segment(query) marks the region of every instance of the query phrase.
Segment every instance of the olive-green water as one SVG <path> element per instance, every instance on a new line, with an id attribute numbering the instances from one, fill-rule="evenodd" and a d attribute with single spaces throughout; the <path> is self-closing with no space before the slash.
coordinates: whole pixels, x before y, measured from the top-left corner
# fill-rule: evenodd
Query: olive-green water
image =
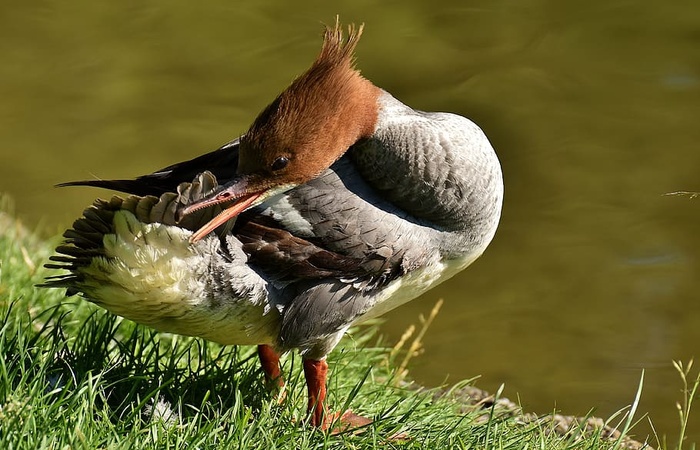
<path id="1" fill-rule="evenodd" d="M 506 199 L 501 227 L 491 247 L 473 267 L 419 299 L 389 314 L 384 330 L 393 340 L 440 296 L 447 302 L 425 340 L 425 354 L 413 362 L 412 376 L 430 386 L 482 375 L 477 385 L 492 391 L 505 382 L 505 396 L 518 397 L 528 411 L 584 415 L 592 408 L 604 418 L 632 401 L 642 369 L 646 374 L 640 411 L 649 413 L 659 434 L 675 434 L 681 385 L 670 361 L 700 358 L 700 198 L 663 195 L 675 191 L 700 191 L 700 2 L 692 0 L 587 1 L 536 0 L 359 2 L 257 2 L 244 6 L 230 1 L 174 2 L 10 1 L 0 9 L 0 191 L 12 193 L 22 219 L 54 233 L 67 226 L 95 196 L 106 193 L 87 189 L 53 189 L 56 182 L 94 177 L 132 177 L 210 150 L 245 131 L 257 112 L 309 64 L 319 50 L 321 22 L 332 23 L 337 12 L 345 22 L 366 23 L 357 63 L 367 77 L 416 109 L 453 111 L 474 119 L 488 134 L 501 158 L 506 181 Z M 700 443 L 700 409 L 691 418 L 690 439 Z"/>

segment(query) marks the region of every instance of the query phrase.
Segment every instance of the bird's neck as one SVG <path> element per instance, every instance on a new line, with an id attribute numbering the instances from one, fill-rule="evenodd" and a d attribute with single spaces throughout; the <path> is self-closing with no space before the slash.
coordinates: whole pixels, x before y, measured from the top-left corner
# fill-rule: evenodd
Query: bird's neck
<path id="1" fill-rule="evenodd" d="M 458 232 L 478 241 L 491 241 L 500 216 L 503 193 L 503 184 L 500 164 L 490 143 L 479 127 L 465 117 L 444 113 L 426 113 L 414 110 L 400 102 L 383 90 L 378 100 L 380 109 L 374 134 L 369 138 L 361 140 L 351 148 L 349 155 L 363 178 L 385 198 L 409 214 L 441 231 Z"/>

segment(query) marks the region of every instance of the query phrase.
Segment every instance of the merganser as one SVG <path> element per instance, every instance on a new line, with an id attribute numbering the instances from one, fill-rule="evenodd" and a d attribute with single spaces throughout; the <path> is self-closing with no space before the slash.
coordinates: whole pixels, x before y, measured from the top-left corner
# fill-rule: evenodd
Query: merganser
<path id="1" fill-rule="evenodd" d="M 70 274 L 51 277 L 45 285 L 67 288 L 67 295 L 78 294 L 118 315 L 165 332 L 201 337 L 222 344 L 256 345 L 267 381 L 282 386 L 279 355 L 292 349 L 301 352 L 308 393 L 310 424 L 325 429 L 339 414 L 325 414 L 327 357 L 349 327 L 380 315 L 416 297 L 467 267 L 482 254 L 495 235 L 503 202 L 503 181 L 499 161 L 485 134 L 472 121 L 454 114 L 415 111 L 364 78 L 354 66 L 354 51 L 363 29 L 350 26 L 347 40 L 337 22 L 334 28 L 326 27 L 322 49 L 312 66 L 264 109 L 244 135 L 213 152 L 131 180 L 98 180 L 64 183 L 102 187 L 129 193 L 131 197 L 96 202 L 64 235 L 67 240 L 48 267 L 68 269 Z M 350 423 L 360 416 L 344 415 L 340 418 Z"/>

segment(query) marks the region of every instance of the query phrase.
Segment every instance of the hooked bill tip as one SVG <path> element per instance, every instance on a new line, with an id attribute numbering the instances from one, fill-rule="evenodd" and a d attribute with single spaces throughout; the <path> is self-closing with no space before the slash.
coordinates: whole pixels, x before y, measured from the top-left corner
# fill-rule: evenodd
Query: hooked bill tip
<path id="1" fill-rule="evenodd" d="M 181 206 L 177 208 L 174 215 L 175 219 L 178 223 L 186 216 L 194 212 L 222 202 L 220 195 L 212 199 L 204 200 L 200 200 L 190 204 Z"/>
<path id="2" fill-rule="evenodd" d="M 188 206 L 181 206 L 176 209 L 174 216 L 176 223 L 178 223 L 187 215 L 191 213 L 190 207 Z"/>

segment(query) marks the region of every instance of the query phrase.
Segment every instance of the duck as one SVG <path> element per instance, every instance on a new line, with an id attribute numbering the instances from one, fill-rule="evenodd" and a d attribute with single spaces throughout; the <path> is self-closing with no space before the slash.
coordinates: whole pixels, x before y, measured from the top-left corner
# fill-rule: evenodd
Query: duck
<path id="1" fill-rule="evenodd" d="M 256 345 L 266 383 L 278 389 L 285 388 L 279 357 L 290 350 L 301 353 L 308 397 L 307 420 L 313 427 L 328 430 L 335 421 L 353 426 L 372 422 L 349 411 L 330 413 L 326 403 L 328 370 L 326 358 L 350 327 L 379 316 L 423 294 L 466 268 L 482 255 L 495 235 L 502 211 L 504 188 L 501 165 L 492 145 L 479 126 L 459 114 L 414 110 L 364 77 L 355 66 L 355 50 L 364 26 L 343 28 L 338 21 L 324 28 L 322 49 L 308 70 L 299 76 L 258 115 L 244 134 L 214 151 L 133 179 L 74 181 L 59 186 L 94 186 L 129 194 L 95 201 L 68 230 L 47 267 L 67 271 L 48 278 L 44 286 L 66 288 L 66 295 L 79 295 L 112 313 L 163 332 L 198 337 L 224 345 Z"/>

